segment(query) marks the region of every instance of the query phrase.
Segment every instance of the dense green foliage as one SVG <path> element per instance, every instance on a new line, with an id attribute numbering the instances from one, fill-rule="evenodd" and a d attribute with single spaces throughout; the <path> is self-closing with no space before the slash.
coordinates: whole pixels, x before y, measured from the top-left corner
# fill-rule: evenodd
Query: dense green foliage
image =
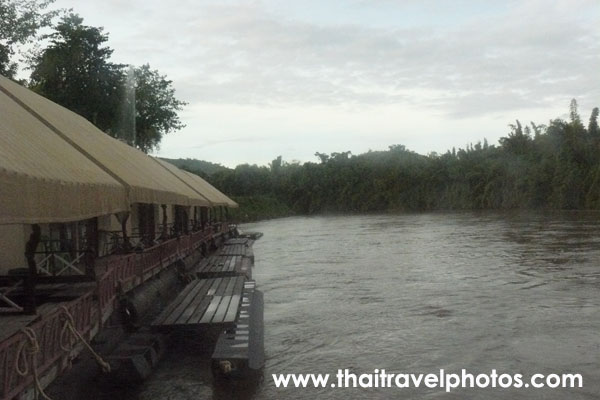
<path id="1" fill-rule="evenodd" d="M 18 50 L 17 47 L 31 42 L 36 39 L 36 34 L 39 29 L 50 25 L 52 20 L 60 11 L 46 9 L 55 0 L 0 0 L 0 75 L 13 78 L 17 71 L 17 63 L 14 58 Z"/>
<path id="2" fill-rule="evenodd" d="M 49 45 L 32 59 L 31 88 L 46 97 L 83 116 L 99 128 L 113 136 L 124 139 L 147 153 L 157 147 L 164 135 L 184 127 L 177 114 L 185 103 L 177 99 L 171 81 L 147 64 L 134 69 L 131 81 L 127 80 L 127 69 L 125 65 L 112 63 L 109 59 L 114 51 L 105 44 L 109 37 L 99 28 L 84 25 L 81 17 L 71 14 L 62 18 L 55 28 L 54 32 L 46 36 L 50 41 Z M 125 130 L 123 121 L 132 119 L 135 115 L 135 126 L 132 122 Z M 135 95 L 129 99 L 128 93 L 135 88 Z"/>
<path id="3" fill-rule="evenodd" d="M 206 179 L 211 175 L 215 174 L 216 172 L 229 170 L 228 168 L 223 166 L 219 164 L 211 163 L 211 162 L 188 158 L 184 159 L 183 158 L 175 159 L 161 158 L 164 160 L 180 168 L 185 170 L 196 174 Z"/>
<path id="4" fill-rule="evenodd" d="M 53 101 L 83 116 L 104 131 L 108 131 L 118 123 L 120 105 L 123 95 L 122 90 L 124 78 L 122 70 L 124 66 L 109 62 L 113 50 L 103 44 L 109 39 L 102 29 L 83 25 L 83 19 L 72 14 L 63 18 L 56 27 L 54 32 L 47 36 L 51 43 L 35 58 L 31 78 L 31 88 Z"/>
<path id="5" fill-rule="evenodd" d="M 479 143 L 443 154 L 419 155 L 400 145 L 390 146 L 388 151 L 374 151 L 354 156 L 347 152 L 327 154 L 316 153 L 319 163 L 288 164 L 277 158 L 269 166 L 241 165 L 232 170 L 222 170 L 212 175 L 209 180 L 222 191 L 233 196 L 270 196 L 287 205 L 292 212 L 304 214 L 331 212 L 362 212 L 400 210 L 547 208 L 560 209 L 600 209 L 600 132 L 598 128 L 598 108 L 594 109 L 586 127 L 577 113 L 577 103 L 572 101 L 570 121 L 554 120 L 546 126 L 532 124 L 523 127 L 519 121 L 510 126 L 510 133 L 501 139 L 498 146 Z"/>
<path id="6" fill-rule="evenodd" d="M 152 69 L 146 64 L 135 69 L 135 87 L 136 135 L 135 146 L 146 152 L 158 147 L 164 135 L 184 127 L 177 114 L 186 103 L 177 99 L 172 85 L 172 81 L 168 80 L 156 70 Z"/>
<path id="7" fill-rule="evenodd" d="M 255 195 L 257 196 L 232 196 L 233 200 L 239 204 L 239 208 L 228 210 L 233 221 L 244 222 L 254 221 L 262 219 L 268 219 L 287 216 L 291 215 L 293 212 L 288 206 L 276 198 L 269 196 Z"/>

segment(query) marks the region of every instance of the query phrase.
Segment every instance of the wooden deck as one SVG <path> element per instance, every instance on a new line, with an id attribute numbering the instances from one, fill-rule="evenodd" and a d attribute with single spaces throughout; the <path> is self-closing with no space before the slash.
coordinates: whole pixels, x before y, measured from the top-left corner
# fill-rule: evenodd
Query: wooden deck
<path id="1" fill-rule="evenodd" d="M 43 316 L 50 314 L 60 307 L 68 304 L 70 300 L 74 300 L 94 287 L 94 283 L 79 283 L 77 284 L 41 284 L 36 288 L 38 300 L 43 299 L 43 303 L 38 304 L 35 315 L 21 314 L 12 315 L 8 313 L 1 315 L 0 332 L 0 342 L 12 336 Z"/>
<path id="2" fill-rule="evenodd" d="M 245 279 L 243 276 L 207 279 L 197 279 L 188 284 L 172 303 L 168 305 L 158 317 L 152 323 L 152 328 L 162 330 L 174 327 L 186 327 L 191 328 L 219 324 L 226 325 L 234 323 L 239 311 Z"/>
<path id="3" fill-rule="evenodd" d="M 226 241 L 224 245 L 244 245 L 248 247 L 252 247 L 255 241 L 253 239 L 245 237 L 241 237 L 237 238 L 232 238 Z"/>
<path id="4" fill-rule="evenodd" d="M 201 261 L 196 269 L 196 273 L 199 278 L 210 278 L 240 275 L 244 275 L 250 280 L 252 276 L 252 263 L 250 259 L 246 257 L 236 255 L 232 256 L 223 256 L 213 255 Z"/>
<path id="5" fill-rule="evenodd" d="M 240 370 L 235 372 L 242 373 L 242 369 L 247 368 L 254 370 L 258 370 L 262 368 L 264 364 L 263 308 L 263 296 L 261 291 L 255 289 L 255 281 L 247 281 L 244 286 L 240 315 L 234 326 L 225 330 L 219 337 L 212 356 L 213 364 L 213 368 L 218 372 L 219 361 L 232 361 L 235 368 Z"/>
<path id="6" fill-rule="evenodd" d="M 228 240 L 217 252 L 216 255 L 233 256 L 238 256 L 247 257 L 254 261 L 254 255 L 253 250 L 251 246 L 247 244 L 234 243 L 233 245 L 228 243 L 232 240 Z"/>

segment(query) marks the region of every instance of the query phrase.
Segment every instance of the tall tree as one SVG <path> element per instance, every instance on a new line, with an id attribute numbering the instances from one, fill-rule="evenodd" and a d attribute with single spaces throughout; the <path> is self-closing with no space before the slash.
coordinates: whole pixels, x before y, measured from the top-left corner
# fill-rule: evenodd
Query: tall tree
<path id="1" fill-rule="evenodd" d="M 599 109 L 596 106 L 592 111 L 589 122 L 588 127 L 588 131 L 590 135 L 594 138 L 598 138 L 600 136 L 600 132 L 598 124 Z"/>
<path id="2" fill-rule="evenodd" d="M 172 82 L 155 70 L 146 64 L 135 69 L 135 94 L 136 116 L 136 134 L 135 145 L 143 151 L 147 152 L 157 147 L 165 134 L 181 129 L 185 126 L 181 122 L 177 113 L 186 103 L 175 98 L 175 90 L 172 86 Z"/>
<path id="3" fill-rule="evenodd" d="M 101 28 L 83 25 L 83 19 L 77 15 L 71 14 L 62 18 L 54 33 L 46 36 L 50 39 L 50 45 L 34 58 L 32 67 L 31 86 L 33 90 L 81 115 L 103 130 L 109 132 L 116 126 L 119 116 L 118 110 L 121 102 L 124 76 L 123 66 L 109 61 L 113 50 L 103 44 L 109 39 Z"/>
<path id="4" fill-rule="evenodd" d="M 55 0 L 0 0 L 0 74 L 13 79 L 17 71 L 17 63 L 14 58 L 18 51 L 17 46 L 32 42 L 35 38 L 38 30 L 51 24 L 52 20 L 61 10 L 48 10 L 49 5 Z"/>
<path id="5" fill-rule="evenodd" d="M 186 103 L 177 99 L 171 81 L 147 64 L 137 68 L 129 68 L 129 74 L 123 64 L 117 64 L 110 61 L 113 50 L 105 44 L 109 38 L 103 29 L 84 25 L 82 18 L 75 14 L 71 14 L 62 18 L 52 34 L 46 36 L 50 39 L 50 44 L 33 59 L 31 79 L 31 88 L 46 97 L 81 115 L 112 136 L 121 138 L 142 150 L 147 152 L 157 147 L 164 135 L 184 127 L 179 118 L 178 113 Z"/>

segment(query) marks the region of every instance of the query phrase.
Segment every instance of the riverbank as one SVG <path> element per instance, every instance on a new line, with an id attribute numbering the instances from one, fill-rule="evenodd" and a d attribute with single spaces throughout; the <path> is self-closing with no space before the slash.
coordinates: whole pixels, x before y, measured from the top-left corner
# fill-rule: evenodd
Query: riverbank
<path id="1" fill-rule="evenodd" d="M 304 213 L 296 211 L 282 201 L 272 196 L 267 195 L 263 196 L 254 196 L 232 197 L 241 207 L 229 210 L 235 221 L 242 223 L 247 223 L 265 221 L 277 218 L 281 218 L 297 216 L 356 216 L 397 215 L 458 213 L 497 213 L 509 215 L 528 214 L 533 214 L 558 215 L 583 213 L 600 214 L 600 210 L 592 209 L 566 209 L 542 208 L 500 208 L 496 209 L 466 208 L 414 209 L 398 208 L 370 211 L 326 211 L 322 210 L 318 212 L 308 213 Z"/>
<path id="2" fill-rule="evenodd" d="M 277 199 L 271 196 L 238 196 L 232 198 L 239 204 L 239 208 L 230 210 L 231 216 L 234 220 L 243 223 L 291 216 L 295 215 L 292 209 Z"/>

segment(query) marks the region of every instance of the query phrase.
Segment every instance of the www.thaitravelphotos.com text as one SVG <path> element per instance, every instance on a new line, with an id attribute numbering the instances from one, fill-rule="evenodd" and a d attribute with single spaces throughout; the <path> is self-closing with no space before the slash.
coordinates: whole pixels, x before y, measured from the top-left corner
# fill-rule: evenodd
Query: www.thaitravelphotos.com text
<path id="1" fill-rule="evenodd" d="M 323 388 L 327 387 L 336 388 L 426 388 L 433 389 L 438 388 L 447 392 L 460 388 L 532 388 L 536 389 L 545 388 L 580 388 L 584 385 L 582 375 L 577 373 L 547 374 L 536 373 L 526 377 L 521 374 L 498 373 L 495 369 L 488 373 L 471 374 L 464 369 L 459 373 L 447 373 L 442 369 L 437 373 L 420 374 L 406 373 L 389 373 L 384 370 L 376 369 L 371 373 L 356 374 L 347 369 L 339 369 L 335 375 L 327 374 L 272 374 L 273 382 L 277 388 L 311 388 Z"/>

